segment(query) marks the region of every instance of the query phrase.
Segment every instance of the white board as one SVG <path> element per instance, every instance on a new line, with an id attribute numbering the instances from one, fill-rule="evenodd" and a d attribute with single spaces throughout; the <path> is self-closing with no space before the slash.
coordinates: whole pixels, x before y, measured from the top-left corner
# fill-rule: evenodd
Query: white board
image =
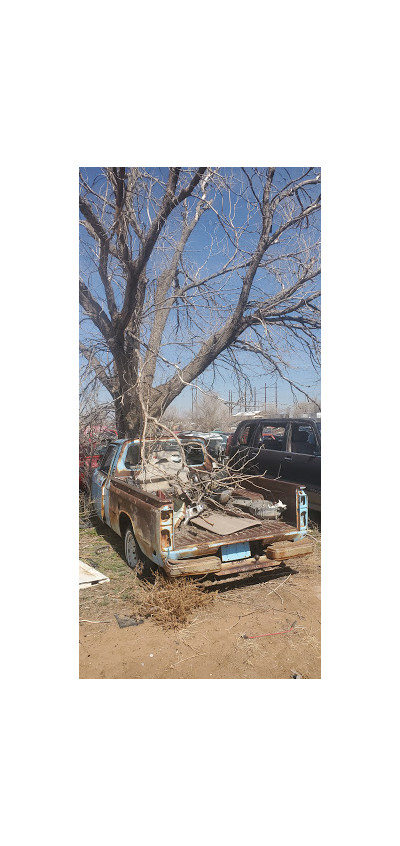
<path id="1" fill-rule="evenodd" d="M 94 568 L 87 564 L 79 560 L 79 589 L 87 588 L 93 585 L 111 581 L 110 579 L 102 574 Z"/>

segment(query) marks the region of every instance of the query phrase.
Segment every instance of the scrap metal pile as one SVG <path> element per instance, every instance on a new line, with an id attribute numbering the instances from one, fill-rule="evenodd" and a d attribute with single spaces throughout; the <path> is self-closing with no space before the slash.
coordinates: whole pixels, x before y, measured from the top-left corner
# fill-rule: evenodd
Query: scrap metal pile
<path id="1" fill-rule="evenodd" d="M 194 447 L 199 449 L 199 440 L 183 444 L 172 439 L 155 441 L 147 445 L 139 472 L 135 476 L 135 484 L 150 492 L 173 499 L 174 505 L 175 528 L 193 522 L 198 526 L 221 532 L 221 521 L 217 516 L 218 512 L 224 515 L 224 525 L 227 525 L 226 517 L 239 518 L 244 529 L 243 519 L 247 519 L 249 525 L 264 519 L 280 519 L 282 512 L 286 507 L 281 501 L 275 502 L 265 499 L 261 493 L 250 491 L 243 486 L 245 480 L 253 478 L 212 461 L 206 451 L 202 450 L 195 466 L 188 463 L 195 453 Z M 231 531 L 235 531 L 234 522 L 227 520 Z"/>

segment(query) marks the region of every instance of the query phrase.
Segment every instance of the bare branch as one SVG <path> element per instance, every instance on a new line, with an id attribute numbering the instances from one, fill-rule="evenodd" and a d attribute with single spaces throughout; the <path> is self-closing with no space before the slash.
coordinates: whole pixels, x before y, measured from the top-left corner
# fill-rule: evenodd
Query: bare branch
<path id="1" fill-rule="evenodd" d="M 102 334 L 105 340 L 109 341 L 112 337 L 112 325 L 109 319 L 100 305 L 94 298 L 86 285 L 80 277 L 79 279 L 79 299 L 80 303 L 90 318 Z"/>
<path id="2" fill-rule="evenodd" d="M 96 357 L 92 349 L 88 348 L 82 341 L 79 345 L 80 352 L 85 358 L 90 366 L 94 371 L 97 377 L 112 396 L 117 390 L 117 381 L 110 374 L 108 370 Z"/>

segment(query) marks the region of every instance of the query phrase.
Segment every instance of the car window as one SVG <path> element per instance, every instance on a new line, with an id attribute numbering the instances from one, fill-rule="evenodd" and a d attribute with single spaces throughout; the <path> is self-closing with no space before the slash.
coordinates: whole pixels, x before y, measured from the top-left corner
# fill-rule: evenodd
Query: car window
<path id="1" fill-rule="evenodd" d="M 223 443 L 222 439 L 218 438 L 211 438 L 208 442 L 206 446 L 209 453 L 213 456 L 218 456 L 219 452 L 221 449 L 223 445 Z"/>
<path id="2" fill-rule="evenodd" d="M 316 437 L 312 426 L 308 424 L 292 423 L 291 440 L 291 451 L 295 453 L 304 454 L 309 454 L 313 455 L 320 451 L 316 441 Z"/>
<path id="3" fill-rule="evenodd" d="M 250 425 L 248 425 L 243 428 L 243 430 L 239 433 L 239 437 L 238 441 L 239 443 L 244 445 L 248 443 L 250 429 Z"/>
<path id="4" fill-rule="evenodd" d="M 111 465 L 113 459 L 115 455 L 116 447 L 115 445 L 110 445 L 108 448 L 100 465 L 99 470 L 107 475 Z"/>
<path id="5" fill-rule="evenodd" d="M 130 469 L 137 466 L 139 463 L 139 443 L 133 443 L 128 447 L 125 458 L 125 465 L 126 469 Z"/>
<path id="6" fill-rule="evenodd" d="M 285 448 L 285 437 L 286 427 L 282 426 L 276 426 L 265 424 L 260 427 L 256 435 L 255 442 L 255 446 L 260 448 L 271 449 L 281 451 Z"/>
<path id="7" fill-rule="evenodd" d="M 203 448 L 201 442 L 191 441 L 183 443 L 183 448 L 185 453 L 186 461 L 189 466 L 201 465 L 204 463 L 205 459 Z"/>
<path id="8" fill-rule="evenodd" d="M 145 447 L 145 454 L 146 458 L 156 457 L 158 453 L 175 453 L 180 454 L 180 450 L 179 445 L 175 439 L 170 439 L 168 440 L 160 440 L 150 441 L 146 442 Z"/>

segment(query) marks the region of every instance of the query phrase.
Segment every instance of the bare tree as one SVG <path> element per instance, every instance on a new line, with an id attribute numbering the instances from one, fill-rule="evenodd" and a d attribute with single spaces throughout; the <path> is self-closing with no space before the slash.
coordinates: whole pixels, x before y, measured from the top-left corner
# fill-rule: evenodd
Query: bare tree
<path id="1" fill-rule="evenodd" d="M 221 428 L 231 426 L 231 421 L 227 404 L 214 392 L 202 394 L 196 405 L 192 416 L 194 424 L 197 430 L 206 431 L 211 431 L 216 428 Z"/>
<path id="2" fill-rule="evenodd" d="M 321 410 L 319 404 L 316 400 L 312 400 L 307 402 L 298 402 L 293 405 L 293 416 L 312 415 Z"/>
<path id="3" fill-rule="evenodd" d="M 264 375 L 276 373 L 308 399 L 310 395 L 288 376 L 290 359 L 306 353 L 317 370 L 319 362 L 319 246 L 320 174 L 317 168 L 245 168 L 239 169 L 110 167 L 102 170 L 82 169 L 80 175 L 81 260 L 80 265 L 81 353 L 96 378 L 105 386 L 114 401 L 118 432 L 124 435 L 137 434 L 147 417 L 159 418 L 187 385 L 197 381 L 204 374 L 225 373 L 225 378 L 247 379 L 251 362 L 261 360 Z"/>

